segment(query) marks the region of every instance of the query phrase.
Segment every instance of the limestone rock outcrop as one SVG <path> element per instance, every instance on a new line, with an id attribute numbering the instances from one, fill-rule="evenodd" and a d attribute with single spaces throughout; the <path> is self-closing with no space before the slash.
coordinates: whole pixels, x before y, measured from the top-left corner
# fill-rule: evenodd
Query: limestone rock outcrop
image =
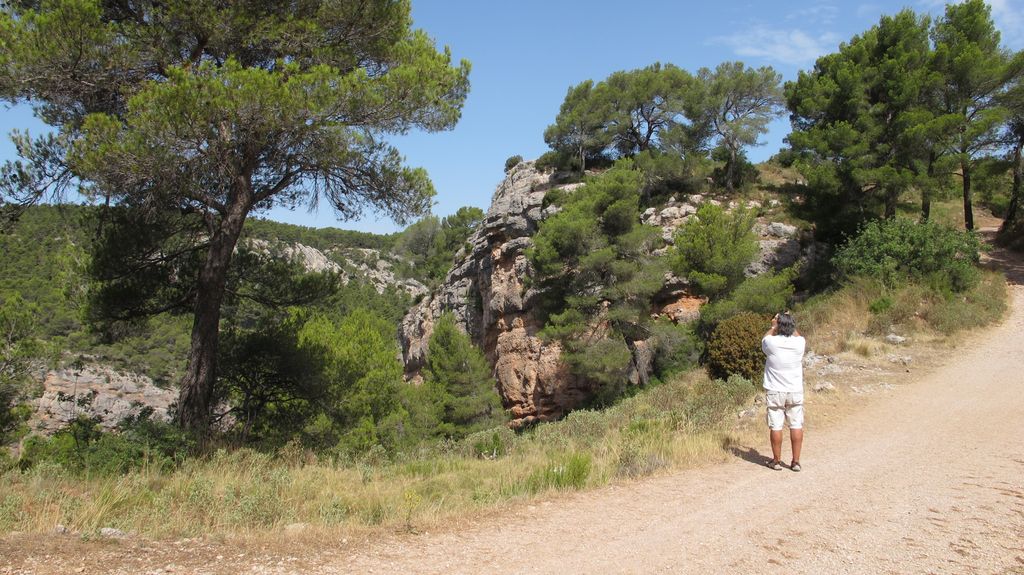
<path id="1" fill-rule="evenodd" d="M 537 171 L 532 162 L 522 162 L 512 169 L 496 191 L 484 220 L 468 240 L 469 249 L 456 255 L 456 264 L 437 291 L 425 298 L 404 317 L 400 332 L 403 358 L 408 376 L 414 379 L 424 364 L 428 342 L 435 322 L 445 312 L 452 312 L 457 322 L 484 351 L 495 370 L 500 395 L 513 417 L 514 425 L 559 418 L 588 397 L 587 383 L 576 379 L 561 360 L 561 346 L 556 342 L 545 342 L 536 336 L 541 326 L 533 313 L 538 292 L 527 286 L 533 271 L 525 254 L 541 220 L 553 212 L 543 210 L 543 197 L 552 186 L 550 176 Z"/>
<path id="2" fill-rule="evenodd" d="M 264 257 L 280 257 L 300 264 L 309 272 L 331 272 L 339 274 L 343 284 L 347 284 L 355 277 L 363 278 L 373 286 L 378 293 L 383 293 L 388 287 L 395 287 L 407 292 L 414 298 L 426 295 L 430 290 L 416 279 L 396 277 L 393 267 L 400 261 L 396 255 L 385 255 L 377 250 L 365 248 L 333 248 L 325 252 L 310 246 L 299 243 L 271 242 L 263 239 L 251 239 L 246 242 L 248 248 Z"/>
<path id="3" fill-rule="evenodd" d="M 593 394 L 592 384 L 574 375 L 563 360 L 559 342 L 546 342 L 536 336 L 542 326 L 535 312 L 539 294 L 531 285 L 532 267 L 525 254 L 541 221 L 558 210 L 554 207 L 543 208 L 543 197 L 556 183 L 555 177 L 536 171 L 533 161 L 517 164 L 498 187 L 482 225 L 468 238 L 468 248 L 456 255 L 456 263 L 438 289 L 421 300 L 404 318 L 399 333 L 407 378 L 416 382 L 425 363 L 428 344 L 435 323 L 443 313 L 452 313 L 458 325 L 480 346 L 493 366 L 499 392 L 515 426 L 555 419 L 586 402 Z M 783 224 L 762 221 L 757 230 L 761 238 L 762 253 L 751 269 L 758 273 L 791 265 L 801 253 L 797 229 Z M 685 279 L 667 275 L 662 291 L 654 299 L 651 315 L 681 322 L 696 319 L 705 300 L 692 294 Z M 642 216 L 643 223 L 661 227 L 666 243 L 671 243 L 675 231 L 695 214 L 700 203 L 720 201 L 695 194 L 679 200 L 672 198 L 664 207 L 647 209 Z M 631 342 L 632 362 L 627 376 L 631 384 L 644 384 L 649 377 L 655 351 L 646 341 Z M 569 191 L 580 184 L 557 186 Z"/>
<path id="4" fill-rule="evenodd" d="M 149 378 L 141 375 L 119 372 L 109 367 L 97 365 L 89 365 L 81 367 L 47 371 L 41 378 L 44 389 L 43 395 L 31 402 L 33 412 L 29 425 L 33 431 L 49 434 L 55 432 L 80 415 L 98 416 L 106 429 L 113 429 L 124 417 L 137 415 L 145 406 L 153 409 L 153 419 L 168 420 L 168 409 L 178 396 L 178 391 L 160 388 Z"/>

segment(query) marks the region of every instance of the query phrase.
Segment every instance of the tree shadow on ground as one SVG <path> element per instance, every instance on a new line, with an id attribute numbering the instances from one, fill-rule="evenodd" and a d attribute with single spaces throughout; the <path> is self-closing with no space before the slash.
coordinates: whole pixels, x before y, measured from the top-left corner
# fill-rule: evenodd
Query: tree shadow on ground
<path id="1" fill-rule="evenodd" d="M 1024 255 L 1004 248 L 996 247 L 994 242 L 996 230 L 992 228 L 982 228 L 979 233 L 992 248 L 984 259 L 983 265 L 987 268 L 1003 272 L 1011 285 L 1024 285 Z"/>

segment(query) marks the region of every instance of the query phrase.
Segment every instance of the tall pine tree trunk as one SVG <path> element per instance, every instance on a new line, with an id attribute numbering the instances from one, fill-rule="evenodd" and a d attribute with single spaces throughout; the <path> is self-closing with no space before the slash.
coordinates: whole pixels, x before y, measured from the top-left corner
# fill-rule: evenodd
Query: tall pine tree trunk
<path id="1" fill-rule="evenodd" d="M 884 211 L 884 219 L 893 219 L 896 215 L 898 205 L 899 191 L 896 186 L 891 186 L 886 188 L 884 196 L 885 200 Z"/>
<path id="2" fill-rule="evenodd" d="M 230 262 L 248 211 L 248 201 L 240 205 L 233 205 L 212 237 L 205 262 L 198 278 L 191 342 L 186 372 L 182 380 L 178 404 L 178 422 L 182 428 L 203 434 L 209 429 L 211 410 L 211 401 L 215 384 L 219 341 L 219 321 Z"/>
<path id="3" fill-rule="evenodd" d="M 1010 202 L 1007 209 L 1003 223 L 1001 226 L 1000 233 L 1004 233 L 1014 228 L 1020 208 L 1022 181 L 1024 178 L 1024 158 L 1022 158 L 1022 148 L 1024 148 L 1024 138 L 1018 140 L 1014 149 L 1013 172 L 1013 181 Z"/>
<path id="4" fill-rule="evenodd" d="M 921 191 L 921 222 L 928 222 L 930 218 L 932 195 L 932 189 L 934 181 L 935 152 L 930 150 L 927 171 L 927 180 Z"/>
<path id="5" fill-rule="evenodd" d="M 726 166 L 725 175 L 726 189 L 730 192 L 734 192 L 734 187 L 733 183 L 737 153 L 734 149 L 730 148 L 730 157 Z"/>
<path id="6" fill-rule="evenodd" d="M 969 161 L 962 161 L 961 165 L 963 188 L 963 201 L 965 228 L 970 231 L 974 229 L 974 221 L 972 200 L 971 193 L 971 175 Z"/>

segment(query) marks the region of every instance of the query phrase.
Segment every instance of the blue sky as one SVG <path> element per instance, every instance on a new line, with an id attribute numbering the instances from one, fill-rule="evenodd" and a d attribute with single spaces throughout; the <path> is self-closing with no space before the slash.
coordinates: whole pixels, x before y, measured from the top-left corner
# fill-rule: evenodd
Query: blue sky
<path id="1" fill-rule="evenodd" d="M 458 126 L 452 132 L 416 134 L 393 138 L 410 165 L 426 167 L 437 189 L 433 213 L 445 216 L 466 205 L 487 208 L 496 185 L 502 180 L 505 159 L 517 153 L 530 160 L 547 151 L 541 134 L 552 121 L 569 87 L 587 79 L 602 80 L 614 71 L 639 68 L 660 60 L 693 71 L 729 60 L 740 60 L 751 66 L 772 65 L 788 80 L 795 78 L 799 70 L 811 68 L 816 57 L 836 50 L 840 43 L 876 24 L 880 16 L 908 7 L 922 13 L 941 14 L 944 4 L 941 0 L 846 2 L 824 0 L 781 2 L 685 2 L 666 0 L 631 2 L 600 0 L 527 0 L 499 3 L 470 0 L 413 0 L 414 25 L 427 31 L 440 46 L 449 45 L 456 60 L 464 58 L 472 61 L 471 90 Z M 323 206 L 318 212 L 273 210 L 270 219 L 317 227 L 331 226 L 383 233 L 400 229 L 389 220 L 370 213 L 358 221 L 337 222 L 331 210 Z M 1006 46 L 1015 50 L 1024 49 L 1024 0 L 988 0 Z M 25 106 L 0 110 L 0 134 L 15 128 L 43 129 Z M 789 129 L 787 119 L 775 121 L 762 146 L 749 151 L 752 161 L 762 161 L 777 151 Z M 5 137 L 0 143 L 0 160 L 11 158 L 14 152 Z"/>

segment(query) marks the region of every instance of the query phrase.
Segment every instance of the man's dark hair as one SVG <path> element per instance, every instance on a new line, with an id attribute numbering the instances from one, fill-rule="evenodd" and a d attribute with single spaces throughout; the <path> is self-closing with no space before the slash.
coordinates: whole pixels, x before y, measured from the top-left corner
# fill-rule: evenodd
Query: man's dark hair
<path id="1" fill-rule="evenodd" d="M 788 313 L 778 313 L 777 326 L 777 335 L 792 336 L 796 329 L 796 323 L 794 318 Z"/>

